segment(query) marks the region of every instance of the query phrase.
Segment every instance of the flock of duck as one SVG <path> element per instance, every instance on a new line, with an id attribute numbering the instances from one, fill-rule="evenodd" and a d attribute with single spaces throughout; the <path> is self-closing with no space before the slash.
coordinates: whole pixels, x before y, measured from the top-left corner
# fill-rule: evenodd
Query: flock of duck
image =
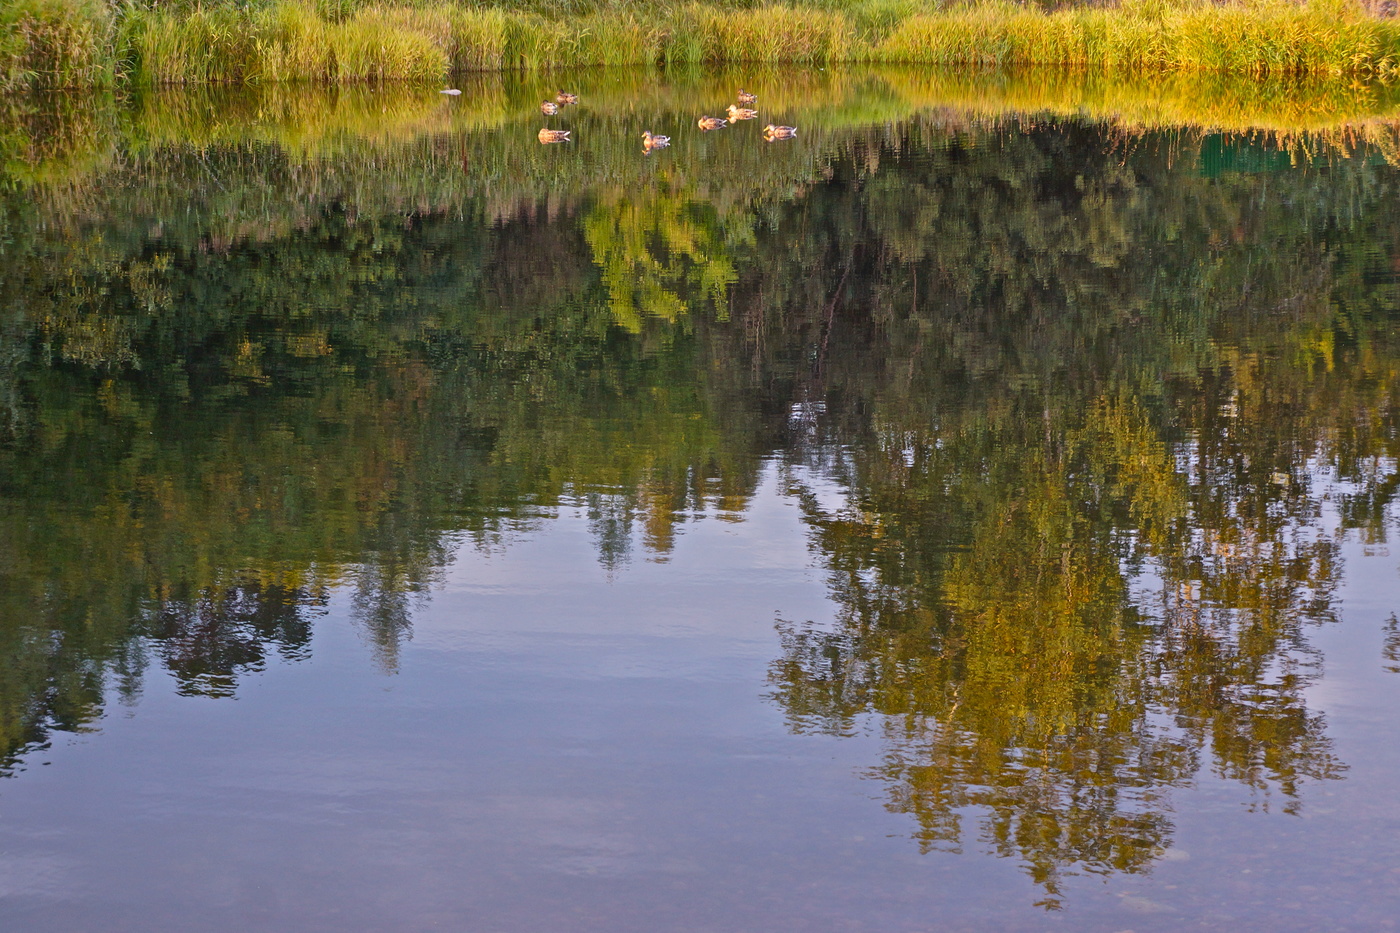
<path id="1" fill-rule="evenodd" d="M 721 129 L 733 123 L 757 118 L 759 112 L 751 106 L 757 103 L 757 96 L 740 88 L 737 97 L 737 104 L 730 104 L 727 109 L 728 119 L 704 115 L 698 121 L 699 128 L 705 132 Z M 539 109 L 546 116 L 558 116 L 562 107 L 578 104 L 578 95 L 560 90 L 553 101 L 547 100 L 541 103 Z M 769 124 L 762 129 L 764 137 L 768 142 L 794 138 L 797 132 L 795 127 Z M 545 127 L 538 130 L 539 143 L 547 144 L 571 141 L 571 130 L 562 130 Z M 654 150 L 667 147 L 671 142 L 671 136 L 657 135 L 647 131 L 642 134 L 643 153 L 648 154 Z"/>

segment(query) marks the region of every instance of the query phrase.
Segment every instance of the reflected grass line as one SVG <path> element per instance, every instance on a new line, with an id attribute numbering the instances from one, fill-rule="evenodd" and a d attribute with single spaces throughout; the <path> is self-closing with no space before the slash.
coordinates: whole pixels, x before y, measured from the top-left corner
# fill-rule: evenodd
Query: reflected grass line
<path id="1" fill-rule="evenodd" d="M 1400 119 L 1400 87 L 1379 83 L 1349 83 L 1296 79 L 1233 81 L 1223 76 L 1180 76 L 1156 80 L 1077 72 L 882 68 L 817 70 L 757 67 L 738 70 L 582 70 L 567 75 L 531 74 L 509 78 L 495 74 L 464 75 L 457 83 L 464 93 L 454 98 L 400 85 L 331 87 L 266 85 L 218 90 L 149 90 L 125 104 L 110 96 L 78 100 L 62 95 L 14 95 L 0 102 L 0 156 L 7 177 L 33 183 L 80 177 L 121 152 L 135 155 L 160 147 L 264 144 L 278 147 L 293 159 L 322 159 L 367 146 L 397 147 L 414 139 L 454 133 L 538 128 L 537 105 L 565 83 L 584 92 L 584 103 L 557 118 L 564 127 L 582 120 L 646 118 L 680 123 L 682 136 L 698 115 L 720 110 L 741 83 L 760 89 L 763 119 L 800 124 L 809 130 L 839 131 L 901 121 L 926 112 L 946 112 L 980 120 L 1011 114 L 1069 116 L 1109 122 L 1130 132 L 1173 128 L 1376 141 L 1394 134 Z"/>
<path id="2" fill-rule="evenodd" d="M 1169 82 L 1125 81 L 1085 73 L 920 71 L 889 68 L 865 71 L 758 69 L 652 73 L 629 69 L 571 72 L 568 83 L 585 101 L 556 119 L 576 134 L 567 153 L 534 142 L 541 121 L 536 106 L 560 87 L 558 75 L 469 75 L 456 99 L 408 86 L 295 87 L 267 86 L 214 89 L 153 89 L 128 102 L 54 95 L 15 97 L 0 107 L 1 187 L 16 190 L 59 229 L 74 231 L 153 209 L 172 239 L 206 240 L 210 247 L 287 235 L 335 203 L 356 211 L 426 214 L 469 210 L 498 221 L 541 205 L 572 210 L 600 193 L 658 189 L 721 209 L 795 196 L 823 177 L 824 166 L 853 152 L 898 145 L 908 127 L 943 135 L 1066 117 L 1112 125 L 1125 144 L 1167 130 L 1180 158 L 1193 159 L 1211 131 L 1251 135 L 1307 161 L 1321 155 L 1363 153 L 1400 165 L 1400 88 L 1359 85 L 1320 99 L 1310 82 L 1256 82 L 1232 95 L 1216 83 L 1180 78 Z M 769 147 L 741 128 L 711 135 L 694 130 L 692 117 L 731 97 L 740 80 L 759 90 L 765 118 L 802 126 L 801 145 Z M 677 136 L 665 159 L 641 159 L 635 131 L 642 125 Z"/>
<path id="3" fill-rule="evenodd" d="M 1266 132 L 1289 135 L 1345 132 L 1363 126 L 1390 126 L 1400 119 L 1400 87 L 1381 82 L 1349 83 L 1304 78 L 1240 81 L 1221 75 L 1176 75 L 1151 80 L 1083 71 L 1061 72 L 1046 70 L 985 71 L 884 69 L 878 74 L 906 104 L 949 107 L 984 116 L 996 116 L 1008 113 L 1049 114 L 1107 121 L 1124 128 L 1150 131 L 1176 127 L 1229 132 Z"/>

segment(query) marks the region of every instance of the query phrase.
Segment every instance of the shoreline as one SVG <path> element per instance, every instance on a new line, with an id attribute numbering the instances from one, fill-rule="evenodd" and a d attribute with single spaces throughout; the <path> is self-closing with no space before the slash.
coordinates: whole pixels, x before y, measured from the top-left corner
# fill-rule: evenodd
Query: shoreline
<path id="1" fill-rule="evenodd" d="M 1208 72 L 1249 75 L 1296 75 L 1391 80 L 1400 73 L 1400 19 L 1379 18 L 1351 0 L 1264 1 L 1215 4 L 1183 0 L 1144 0 L 1115 7 L 1070 7 L 1047 13 L 1038 7 L 993 1 L 953 7 L 857 0 L 837 9 L 775 5 L 742 9 L 710 4 L 603 9 L 558 19 L 506 6 L 468 6 L 433 0 L 408 5 L 371 3 L 330 16 L 309 0 L 275 0 L 252 6 L 217 5 L 186 8 L 111 7 L 89 0 L 0 0 L 0 90 L 300 82 L 323 84 L 442 81 L 461 72 L 538 71 L 571 67 L 754 64 L 926 64 L 1006 67 L 1034 65 L 1144 75 Z"/>

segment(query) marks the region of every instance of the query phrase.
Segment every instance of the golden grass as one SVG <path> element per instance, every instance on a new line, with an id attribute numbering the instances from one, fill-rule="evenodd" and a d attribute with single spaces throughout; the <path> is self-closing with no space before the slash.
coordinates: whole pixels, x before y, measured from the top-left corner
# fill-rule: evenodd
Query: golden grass
<path id="1" fill-rule="evenodd" d="M 810 0 L 824 7 L 765 4 L 746 9 L 708 3 L 621 5 L 570 15 L 534 12 L 516 7 L 464 6 L 450 0 L 269 0 L 264 4 L 153 8 L 136 5 L 113 7 L 91 0 L 0 0 L 0 88 L 102 85 L 116 79 L 151 85 L 302 80 L 331 83 L 361 81 L 440 81 L 452 72 L 606 65 L 877 62 L 1001 66 L 1037 64 L 1148 73 L 1215 71 L 1232 73 L 1388 77 L 1400 70 L 1400 21 L 1373 16 L 1358 0 L 1235 0 L 1221 4 L 1195 0 L 1128 0 L 1118 7 L 1072 7 L 1050 12 L 1001 0 L 985 0 L 943 8 L 925 0 Z"/>
<path id="2" fill-rule="evenodd" d="M 1001 66 L 1033 64 L 1109 68 L 1146 72 L 1203 70 L 1255 74 L 1366 75 L 1387 76 L 1396 71 L 1400 50 L 1400 24 L 1370 15 L 1358 5 L 1330 0 L 1297 3 L 1275 0 L 1230 3 L 1130 4 L 1115 8 L 1071 8 L 1048 13 L 996 0 L 907 18 L 871 49 L 874 60 L 949 64 L 966 63 Z"/>
<path id="3" fill-rule="evenodd" d="M 0 3 L 0 92 L 29 87 L 59 88 L 107 86 L 112 80 L 115 61 L 111 54 L 112 16 L 104 4 L 90 0 L 6 0 Z"/>

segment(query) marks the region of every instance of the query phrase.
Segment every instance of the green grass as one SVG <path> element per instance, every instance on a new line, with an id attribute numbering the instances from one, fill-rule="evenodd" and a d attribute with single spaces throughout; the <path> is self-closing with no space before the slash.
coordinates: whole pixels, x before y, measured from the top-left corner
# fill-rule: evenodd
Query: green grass
<path id="1" fill-rule="evenodd" d="M 116 62 L 111 53 L 112 17 L 108 8 L 96 0 L 0 0 L 0 92 L 27 87 L 62 88 L 104 86 L 112 82 Z"/>
<path id="2" fill-rule="evenodd" d="M 936 0 L 812 0 L 801 6 L 739 0 L 682 3 L 671 0 L 508 0 L 480 3 L 439 0 L 215 0 L 207 4 L 176 3 L 154 7 L 132 0 L 115 8 L 93 0 L 0 0 L 0 88 L 98 86 L 118 82 L 153 85 L 303 80 L 321 82 L 442 81 L 452 72 L 610 65 L 869 62 L 990 65 L 1048 65 L 1158 73 L 1200 70 L 1234 73 L 1390 77 L 1400 69 L 1400 22 L 1371 14 L 1358 0 L 1128 0 L 1117 6 L 1079 6 L 1052 10 L 997 0 L 943 6 Z"/>

